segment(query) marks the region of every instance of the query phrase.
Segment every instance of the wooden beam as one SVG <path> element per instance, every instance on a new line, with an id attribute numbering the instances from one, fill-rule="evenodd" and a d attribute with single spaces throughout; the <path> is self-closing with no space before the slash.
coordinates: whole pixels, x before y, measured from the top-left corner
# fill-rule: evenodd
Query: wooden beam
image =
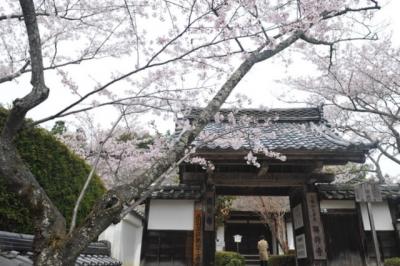
<path id="1" fill-rule="evenodd" d="M 226 187 L 218 186 L 217 185 L 216 190 L 217 195 L 223 195 L 244 196 L 289 196 L 294 187 Z"/>
<path id="2" fill-rule="evenodd" d="M 207 175 L 205 172 L 183 172 L 182 175 L 182 182 L 186 184 L 200 185 L 204 182 Z"/>
<path id="3" fill-rule="evenodd" d="M 365 153 L 362 151 L 331 151 L 333 152 L 309 151 L 308 150 L 302 151 L 295 150 L 291 151 L 276 151 L 288 157 L 286 163 L 293 160 L 310 161 L 315 161 L 315 160 L 324 162 L 324 164 L 344 164 L 350 161 L 355 162 L 361 163 L 365 162 Z M 244 161 L 243 158 L 249 151 L 237 150 L 239 151 L 231 150 L 222 151 L 214 150 L 202 150 L 198 149 L 196 155 L 215 162 L 220 161 L 226 161 L 239 160 Z M 280 161 L 276 159 L 272 159 L 261 154 L 256 154 L 260 161 L 277 162 L 279 163 Z"/>
<path id="4" fill-rule="evenodd" d="M 334 180 L 334 175 L 327 173 L 267 173 L 261 177 L 256 174 L 258 173 L 241 173 L 235 172 L 229 173 L 223 172 L 225 173 L 214 173 L 212 178 L 214 183 L 214 185 L 228 187 L 226 186 L 235 187 L 256 187 L 260 186 L 265 187 L 279 187 L 298 186 L 302 186 L 308 183 L 312 182 L 324 182 L 328 183 Z"/>

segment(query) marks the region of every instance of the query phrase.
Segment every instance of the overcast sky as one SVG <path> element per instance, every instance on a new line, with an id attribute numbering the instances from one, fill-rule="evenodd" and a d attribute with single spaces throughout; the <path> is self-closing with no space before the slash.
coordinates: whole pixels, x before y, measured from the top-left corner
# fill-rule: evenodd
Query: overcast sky
<path id="1" fill-rule="evenodd" d="M 270 108 L 295 107 L 296 105 L 284 103 L 277 99 L 282 93 L 300 99 L 305 95 L 277 81 L 279 81 L 289 75 L 306 75 L 313 72 L 313 66 L 308 62 L 303 60 L 298 56 L 293 58 L 293 62 L 287 69 L 280 59 L 269 60 L 258 64 L 248 73 L 235 90 L 234 94 L 239 93 L 244 94 L 252 100 L 250 107 L 268 106 Z M 44 103 L 30 112 L 28 116 L 34 119 L 42 118 L 58 110 L 76 98 L 64 89 L 51 77 L 51 73 L 46 74 L 46 81 L 51 90 L 49 99 Z M 400 1 L 396 0 L 392 0 L 379 11 L 376 18 L 377 23 L 390 23 L 387 32 L 393 31 L 393 42 L 400 45 L 400 16 L 397 15 L 400 8 Z M 0 93 L 1 91 L 0 103 L 8 107 L 15 98 L 24 96 L 30 90 L 29 79 L 29 75 L 26 75 L 15 82 L 10 82 L 0 85 Z M 92 64 L 90 67 L 90 75 L 86 72 L 85 65 L 80 66 L 76 66 L 78 74 L 77 79 L 80 89 L 85 89 L 85 84 L 93 84 L 94 80 L 98 80 L 102 76 L 107 76 L 110 62 L 105 61 L 104 63 L 96 62 L 95 72 Z M 98 122 L 106 126 L 110 124 L 113 118 L 110 114 L 110 110 L 105 109 L 96 111 L 96 117 L 99 117 Z M 172 129 L 174 126 L 172 122 L 159 119 L 157 122 L 161 130 Z M 120 66 L 131 64 L 123 61 L 117 62 Z M 51 122 L 43 126 L 50 127 L 55 122 Z M 87 85 L 88 88 L 92 87 Z"/>
<path id="2" fill-rule="evenodd" d="M 306 96 L 304 94 L 277 82 L 289 75 L 306 75 L 313 72 L 313 66 L 309 63 L 297 56 L 293 58 L 293 62 L 289 67 L 285 67 L 280 59 L 270 60 L 257 64 L 246 76 L 240 83 L 234 92 L 247 95 L 253 102 L 247 107 L 258 107 L 261 105 L 271 108 L 294 107 L 299 105 L 283 103 L 276 98 L 283 93 L 299 99 Z M 39 119 L 48 116 L 74 100 L 76 96 L 71 95 L 68 91 L 61 87 L 50 74 L 46 74 L 46 81 L 51 90 L 49 99 L 44 103 L 30 112 L 28 116 L 34 119 Z M 389 24 L 386 33 L 391 31 L 394 43 L 400 46 L 400 16 L 397 14 L 400 9 L 400 0 L 391 0 L 377 14 L 376 19 L 376 23 Z M 29 84 L 30 75 L 26 75 L 14 82 L 3 83 L 0 87 L 0 103 L 6 106 L 10 106 L 13 100 L 18 97 L 23 97 L 31 88 Z M 99 80 L 99 77 L 106 76 L 110 63 L 122 66 L 132 64 L 122 60 L 116 63 L 115 61 L 111 61 L 97 62 L 95 69 L 91 65 L 90 76 L 87 72 L 84 65 L 76 67 L 78 74 L 76 78 L 81 89 L 85 90 L 85 84 L 93 84 L 94 80 Z M 113 120 L 112 112 L 108 109 L 103 109 L 95 112 L 96 121 L 107 127 Z M 174 123 L 170 120 L 157 119 L 156 123 L 162 131 L 169 129 L 173 129 Z M 55 123 L 53 121 L 44 125 L 45 127 L 49 128 Z M 400 173 L 400 168 L 395 171 Z M 393 168 L 389 165 L 387 169 Z M 88 85 L 88 90 L 92 87 Z"/>

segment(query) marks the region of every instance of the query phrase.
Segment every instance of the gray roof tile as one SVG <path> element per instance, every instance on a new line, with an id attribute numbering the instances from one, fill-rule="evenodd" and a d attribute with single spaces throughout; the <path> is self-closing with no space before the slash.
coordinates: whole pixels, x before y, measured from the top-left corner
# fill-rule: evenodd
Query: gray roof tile
<path id="1" fill-rule="evenodd" d="M 320 184 L 316 187 L 321 198 L 326 199 L 349 199 L 354 200 L 355 198 L 354 189 L 354 185 L 342 184 Z M 400 185 L 380 185 L 380 189 L 382 194 L 382 197 L 386 199 L 400 199 Z"/>
<path id="2" fill-rule="evenodd" d="M 285 121 L 321 121 L 323 112 L 322 113 L 322 108 L 318 107 L 319 108 L 294 108 L 260 109 L 252 109 L 248 108 L 238 109 L 230 109 L 224 108 L 220 109 L 219 113 L 225 116 L 225 119 L 229 113 L 233 112 L 237 118 L 238 117 L 247 116 L 257 118 L 257 120 L 267 120 L 272 118 L 282 122 Z M 193 108 L 190 112 L 186 117 L 190 119 L 195 117 L 199 114 L 202 109 L 200 108 Z"/>
<path id="3" fill-rule="evenodd" d="M 31 235 L 0 231 L 0 265 L 5 266 L 28 265 L 32 265 L 32 246 L 33 236 Z M 101 241 L 92 243 L 89 246 L 78 258 L 75 265 L 84 265 L 107 266 L 118 266 L 123 264 L 117 260 L 110 257 L 110 248 L 109 243 Z"/>
<path id="4" fill-rule="evenodd" d="M 201 197 L 201 193 L 202 193 L 200 186 L 198 186 L 179 184 L 181 185 L 167 186 L 163 186 L 156 190 L 151 194 L 151 198 L 156 199 L 197 199 Z"/>
<path id="5" fill-rule="evenodd" d="M 373 147 L 371 144 L 358 143 L 356 142 L 352 143 L 345 140 L 333 132 L 322 118 L 323 116 L 320 108 L 295 108 L 291 109 L 272 109 L 267 111 L 252 109 L 238 110 L 236 117 L 243 115 L 250 116 L 255 122 L 249 127 L 244 128 L 239 126 L 233 126 L 226 122 L 217 123 L 212 120 L 203 130 L 203 134 L 210 136 L 222 136 L 215 140 L 205 142 L 198 138 L 193 142 L 199 149 L 232 149 L 237 150 L 241 149 L 246 150 L 251 149 L 254 145 L 255 135 L 262 135 L 259 139 L 263 147 L 268 149 L 277 151 L 298 150 L 321 151 L 355 151 L 366 152 Z M 232 138 L 227 132 L 231 132 L 236 130 L 240 130 L 244 133 L 240 135 L 241 145 L 237 146 L 232 143 L 223 140 L 228 140 Z M 272 117 L 275 118 L 268 123 L 262 122 Z M 222 113 L 228 113 L 230 110 L 224 109 Z"/>

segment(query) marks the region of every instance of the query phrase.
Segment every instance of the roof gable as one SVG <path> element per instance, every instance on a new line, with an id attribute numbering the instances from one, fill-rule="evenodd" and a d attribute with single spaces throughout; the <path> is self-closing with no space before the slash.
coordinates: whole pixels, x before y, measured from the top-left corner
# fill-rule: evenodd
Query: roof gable
<path id="1" fill-rule="evenodd" d="M 251 117 L 258 121 L 266 121 L 270 119 L 274 120 L 276 122 L 283 122 L 287 121 L 300 122 L 311 122 L 318 123 L 323 121 L 323 109 L 320 107 L 313 108 L 287 108 L 265 109 L 246 108 L 240 109 L 233 109 L 223 108 L 218 112 L 226 118 L 229 113 L 232 113 L 238 118 L 245 116 Z M 192 108 L 190 113 L 185 117 L 189 119 L 193 119 L 200 114 L 202 108 Z M 213 119 L 211 122 L 215 122 Z"/>
<path id="2" fill-rule="evenodd" d="M 219 113 L 223 115 L 222 121 L 210 121 L 193 143 L 199 150 L 218 151 L 241 150 L 246 151 L 250 150 L 256 146 L 260 146 L 272 151 L 284 152 L 293 151 L 325 153 L 350 152 L 359 153 L 362 158 L 373 146 L 372 144 L 367 144 L 359 142 L 350 142 L 335 134 L 323 117 L 322 108 L 291 108 L 289 109 L 272 109 L 268 110 L 250 109 L 242 109 L 238 110 L 226 109 L 222 109 Z M 244 129 L 241 125 L 233 125 L 225 118 L 232 112 L 237 122 L 244 117 L 252 123 Z M 198 115 L 201 109 L 193 109 L 188 118 L 191 119 Z M 242 131 L 242 135 L 234 134 L 235 131 Z"/>

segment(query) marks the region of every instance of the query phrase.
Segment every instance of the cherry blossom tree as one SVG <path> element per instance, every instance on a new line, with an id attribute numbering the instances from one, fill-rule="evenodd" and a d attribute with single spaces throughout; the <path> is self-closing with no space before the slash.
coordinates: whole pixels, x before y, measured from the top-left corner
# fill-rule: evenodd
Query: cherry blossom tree
<path id="1" fill-rule="evenodd" d="M 323 166 L 323 172 L 332 173 L 335 177 L 333 183 L 340 184 L 355 184 L 359 183 L 364 182 L 369 178 L 373 176 L 377 172 L 371 164 L 346 163 L 346 165 L 330 166 Z"/>
<path id="2" fill-rule="evenodd" d="M 319 67 L 321 75 L 294 80 L 290 83 L 297 88 L 313 93 L 309 100 L 313 105 L 317 102 L 325 102 L 325 112 L 334 127 L 340 131 L 365 142 L 377 142 L 377 152 L 369 156 L 371 163 L 374 167 L 374 173 L 381 182 L 389 181 L 396 176 L 385 176 L 380 166 L 383 159 L 392 161 L 395 165 L 400 165 L 400 54 L 400 49 L 392 45 L 389 39 L 373 42 L 359 46 L 347 44 L 343 47 L 337 47 L 338 51 L 334 64 L 330 63 L 328 59 L 318 55 L 312 59 Z"/>
<path id="3" fill-rule="evenodd" d="M 331 49 L 339 42 L 354 39 L 371 39 L 369 28 L 363 35 L 353 31 L 355 24 L 367 25 L 373 11 L 380 8 L 376 0 L 362 1 L 341 0 L 337 1 L 302 0 L 298 1 L 259 1 L 255 0 L 237 1 L 212 0 L 208 1 L 128 1 L 99 1 L 87 0 L 65 1 L 49 0 L 42 1 L 20 0 L 18 5 L 11 1 L 2 1 L 0 12 L 0 35 L 2 39 L 0 53 L 0 81 L 4 89 L 11 81 L 32 89 L 24 97 L 15 99 L 0 137 L 0 175 L 6 177 L 7 188 L 19 195 L 31 212 L 35 229 L 34 248 L 34 260 L 36 265 L 71 265 L 85 247 L 113 222 L 118 222 L 128 210 L 138 204 L 149 192 L 151 185 L 161 180 L 190 155 L 191 143 L 218 111 L 235 87 L 256 63 L 270 59 L 291 47 L 303 49 L 304 44 L 330 44 Z M 142 171 L 138 177 L 124 184 L 111 187 L 95 205 L 82 224 L 70 230 L 66 228 L 66 220 L 49 198 L 27 166 L 21 159 L 12 140 L 23 126 L 34 126 L 50 120 L 111 105 L 123 114 L 119 120 L 123 120 L 129 115 L 138 115 L 147 111 L 168 111 L 175 114 L 202 97 L 206 100 L 206 106 L 193 121 L 166 145 L 166 149 Z M 26 113 L 46 101 L 52 88 L 48 86 L 44 78 L 58 76 L 58 86 L 70 90 L 76 97 L 75 101 L 67 103 L 54 113 L 32 122 L 24 123 Z M 90 84 L 79 84 L 78 72 L 88 69 L 101 59 L 106 60 L 116 59 L 129 61 L 128 67 L 120 65 L 105 75 L 100 75 Z M 25 75 L 30 75 L 31 86 L 22 82 Z M 98 159 L 103 155 L 104 149 L 96 149 Z M 118 130 L 117 122 L 109 132 Z M 110 133 L 99 139 L 107 140 Z"/>
<path id="4" fill-rule="evenodd" d="M 273 236 L 277 240 L 279 245 L 284 253 L 287 254 L 289 250 L 286 233 L 286 223 L 284 217 L 286 213 L 290 208 L 289 203 L 289 199 L 286 197 L 278 197 L 256 196 L 248 196 L 244 197 L 237 197 L 234 201 L 233 206 L 242 210 L 248 210 L 253 212 L 257 214 L 262 222 L 271 232 Z"/>

